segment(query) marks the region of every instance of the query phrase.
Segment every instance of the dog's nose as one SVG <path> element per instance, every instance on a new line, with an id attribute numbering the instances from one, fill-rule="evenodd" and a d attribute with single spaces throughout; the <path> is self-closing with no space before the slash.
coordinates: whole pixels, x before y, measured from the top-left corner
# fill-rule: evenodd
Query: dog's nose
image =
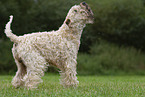
<path id="1" fill-rule="evenodd" d="M 82 2 L 82 5 L 86 5 L 86 3 L 84 2 Z"/>
<path id="2" fill-rule="evenodd" d="M 80 4 L 82 7 L 85 6 L 83 7 L 88 6 L 86 2 L 82 2 Z"/>

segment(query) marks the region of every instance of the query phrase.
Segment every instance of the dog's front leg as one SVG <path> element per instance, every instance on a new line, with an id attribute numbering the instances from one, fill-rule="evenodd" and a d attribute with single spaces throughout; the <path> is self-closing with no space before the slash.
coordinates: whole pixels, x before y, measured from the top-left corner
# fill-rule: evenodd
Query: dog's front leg
<path id="1" fill-rule="evenodd" d="M 63 69 L 62 72 L 60 74 L 62 79 L 60 80 L 62 85 L 65 87 L 76 87 L 78 85 L 79 81 L 77 80 L 76 73 L 77 75 L 76 68 L 76 61 L 74 60 L 70 60 L 66 62 L 64 63 L 66 63 L 64 67 L 64 71 Z"/>

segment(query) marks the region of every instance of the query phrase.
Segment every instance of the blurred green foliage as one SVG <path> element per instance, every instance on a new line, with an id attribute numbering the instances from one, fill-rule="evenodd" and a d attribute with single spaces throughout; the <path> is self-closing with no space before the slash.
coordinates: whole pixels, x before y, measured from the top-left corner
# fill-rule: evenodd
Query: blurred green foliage
<path id="1" fill-rule="evenodd" d="M 144 54 L 132 47 L 124 47 L 122 46 L 120 47 L 114 44 L 106 42 L 101 40 L 101 41 L 96 43 L 91 47 L 90 54 L 88 54 L 80 53 L 78 57 L 78 73 L 83 75 L 92 74 L 92 75 L 99 74 L 108 75 L 125 74 L 145 74 L 145 54 Z"/>
<path id="2" fill-rule="evenodd" d="M 114 75 L 117 71 L 120 72 L 137 72 L 145 70 L 144 66 L 145 66 L 143 59 L 144 59 L 145 45 L 144 46 L 145 40 L 145 0 L 85 0 L 94 12 L 95 20 L 93 25 L 87 25 L 82 34 L 80 51 L 81 53 L 78 58 L 78 70 L 80 74 L 109 74 L 113 73 Z M 78 4 L 84 0 L 43 0 L 1 0 L 0 3 L 0 35 L 0 72 L 5 72 L 3 71 L 9 72 L 16 71 L 16 67 L 11 52 L 12 44 L 6 37 L 3 31 L 6 23 L 8 22 L 10 15 L 14 15 L 14 20 L 12 24 L 12 29 L 13 33 L 17 35 L 21 35 L 33 32 L 40 31 L 45 31 L 56 30 L 60 27 L 64 20 L 66 16 L 68 11 L 73 5 Z M 50 68 L 49 71 L 54 73 L 57 69 L 55 68 Z"/>
<path id="3" fill-rule="evenodd" d="M 13 57 L 11 50 L 12 46 L 12 43 L 9 41 L 1 40 L 0 38 L 0 73 L 5 73 L 10 74 L 14 72 L 15 70 L 16 72 L 16 67 Z"/>
<path id="4" fill-rule="evenodd" d="M 142 0 L 102 0 L 103 1 L 95 0 L 90 0 L 90 4 L 94 12 L 95 16 L 95 22 L 88 31 L 92 29 L 94 31 L 90 31 L 92 36 L 90 37 L 94 37 L 95 41 L 98 37 L 99 38 L 109 41 L 107 42 L 112 42 L 117 44 L 118 45 L 133 46 L 138 49 L 143 49 L 141 50 L 145 51 L 145 44 L 144 46 L 145 40 L 145 8 L 143 3 Z"/>

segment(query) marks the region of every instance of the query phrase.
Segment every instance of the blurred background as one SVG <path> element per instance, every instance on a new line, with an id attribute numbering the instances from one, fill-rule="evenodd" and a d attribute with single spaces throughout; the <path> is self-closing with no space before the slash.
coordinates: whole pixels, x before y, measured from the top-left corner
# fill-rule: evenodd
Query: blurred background
<path id="1" fill-rule="evenodd" d="M 83 32 L 81 40 L 81 44 L 78 56 L 78 63 L 77 67 L 78 75 L 145 75 L 145 0 L 85 0 L 86 3 L 90 6 L 93 11 L 95 16 L 95 20 L 93 25 L 87 25 Z M 9 16 L 13 14 L 14 18 L 12 25 L 12 30 L 14 34 L 19 35 L 23 35 L 29 33 L 41 31 L 47 31 L 56 30 L 60 27 L 64 20 L 66 16 L 68 11 L 73 5 L 78 4 L 84 0 L 1 0 L 0 1 L 0 74 L 14 74 L 17 69 L 11 52 L 12 44 L 9 39 L 5 36 L 4 31 L 5 24 L 9 21 Z M 49 67 L 47 72 L 52 73 L 58 73 L 57 69 L 53 67 Z"/>

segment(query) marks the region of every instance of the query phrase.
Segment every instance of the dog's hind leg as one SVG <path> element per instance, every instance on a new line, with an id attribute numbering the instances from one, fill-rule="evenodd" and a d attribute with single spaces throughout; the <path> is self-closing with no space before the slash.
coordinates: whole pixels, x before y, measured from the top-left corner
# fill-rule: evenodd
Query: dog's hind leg
<path id="1" fill-rule="evenodd" d="M 44 76 L 44 71 L 46 70 L 47 66 L 47 61 L 46 63 L 45 58 L 38 53 L 34 51 L 29 51 L 25 56 L 23 59 L 25 66 L 26 64 L 27 70 L 26 68 L 27 73 L 24 77 L 23 80 L 25 83 L 25 85 L 24 86 L 29 89 L 30 87 L 30 89 L 35 88 L 37 88 L 38 84 L 42 82 L 42 81 L 41 77 Z"/>
<path id="2" fill-rule="evenodd" d="M 14 88 L 18 88 L 19 86 L 23 86 L 23 84 L 24 84 L 22 80 L 24 76 L 26 73 L 26 68 L 24 64 L 19 62 L 16 58 L 15 61 L 17 65 L 18 70 L 17 70 L 16 74 L 13 79 L 12 81 L 12 85 L 16 87 Z"/>
<path id="3" fill-rule="evenodd" d="M 12 81 L 12 85 L 16 87 L 14 88 L 18 88 L 19 86 L 23 86 L 24 82 L 22 80 L 24 76 L 26 73 L 26 67 L 21 59 L 22 58 L 19 58 L 15 48 L 14 46 L 12 50 L 13 51 L 13 55 L 15 60 L 16 66 L 17 64 L 17 69 L 18 69 L 15 76 L 14 77 Z"/>

